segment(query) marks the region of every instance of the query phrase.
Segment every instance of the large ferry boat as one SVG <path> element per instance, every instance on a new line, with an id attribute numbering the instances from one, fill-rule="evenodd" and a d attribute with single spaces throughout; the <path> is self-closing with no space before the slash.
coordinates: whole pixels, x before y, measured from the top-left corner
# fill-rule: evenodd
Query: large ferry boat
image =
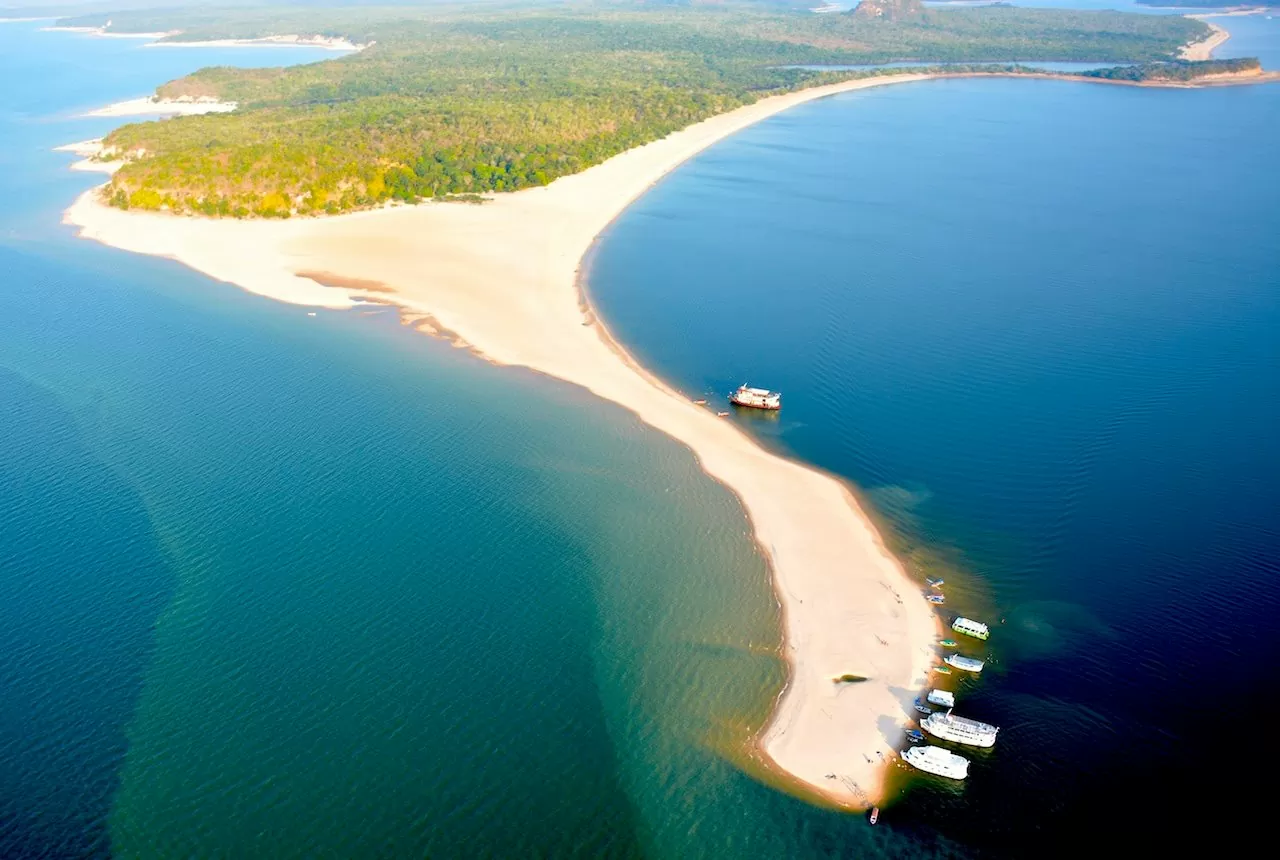
<path id="1" fill-rule="evenodd" d="M 749 387 L 743 384 L 736 391 L 729 395 L 730 402 L 739 406 L 768 410 L 780 410 L 781 392 L 774 392 L 764 389 Z"/>
<path id="2" fill-rule="evenodd" d="M 921 722 L 921 728 L 940 739 L 972 746 L 988 748 L 994 745 L 999 728 L 992 725 L 961 717 L 955 716 L 949 713 L 934 713 Z"/>
<path id="3" fill-rule="evenodd" d="M 926 745 L 909 748 L 902 753 L 902 758 L 916 768 L 929 773 L 958 780 L 964 780 L 968 774 L 969 760 L 937 746 Z"/>
<path id="4" fill-rule="evenodd" d="M 982 640 L 987 640 L 989 637 L 989 629 L 986 624 L 962 617 L 957 617 L 952 624 L 952 629 L 960 633 Z"/>
<path id="5" fill-rule="evenodd" d="M 975 673 L 981 672 L 985 665 L 983 661 L 973 658 L 957 654 L 952 654 L 945 657 L 945 662 L 955 668 Z"/>

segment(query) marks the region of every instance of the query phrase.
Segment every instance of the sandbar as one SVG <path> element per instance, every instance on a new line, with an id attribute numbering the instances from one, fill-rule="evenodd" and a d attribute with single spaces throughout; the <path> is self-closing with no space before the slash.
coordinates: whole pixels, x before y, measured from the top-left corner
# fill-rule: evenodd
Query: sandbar
<path id="1" fill-rule="evenodd" d="M 343 38 L 334 37 L 288 35 L 281 35 L 246 39 L 228 39 L 193 41 L 166 40 L 153 42 L 147 45 L 148 48 L 162 47 L 169 48 L 246 47 L 306 47 L 345 52 L 361 51 L 372 44 L 357 44 Z"/>
<path id="2" fill-rule="evenodd" d="M 1230 34 L 1224 27 L 1205 21 L 1206 25 L 1210 28 L 1210 32 L 1204 39 L 1184 46 L 1180 51 L 1179 56 L 1182 60 L 1191 61 L 1206 61 L 1212 59 L 1213 51 L 1225 43 L 1230 38 Z"/>
<path id="3" fill-rule="evenodd" d="M 433 202 L 328 217 L 281 220 L 222 220 L 123 211 L 103 205 L 96 190 L 84 193 L 64 214 L 81 236 L 133 252 L 165 256 L 254 293 L 299 305 L 338 308 L 394 303 L 411 318 L 495 363 L 529 368 L 584 387 L 686 445 L 707 473 L 737 494 L 752 525 L 755 542 L 769 565 L 783 617 L 784 651 L 790 678 L 758 740 L 759 762 L 777 784 L 852 809 L 883 801 L 886 767 L 902 744 L 904 725 L 937 657 L 938 618 L 844 483 L 831 475 L 768 452 L 734 424 L 677 392 L 638 364 L 611 336 L 580 287 L 581 266 L 597 237 L 625 207 L 685 160 L 728 135 L 795 105 L 844 92 L 960 75 L 904 73 L 856 80 L 775 96 L 712 118 L 545 186 L 496 196 L 481 205 Z M 844 674 L 867 679 L 856 683 L 835 683 Z"/>
<path id="4" fill-rule="evenodd" d="M 207 98 L 192 98 L 162 99 L 153 95 L 119 102 L 89 111 L 81 116 L 88 117 L 172 116 L 177 115 L 194 115 L 234 111 L 237 106 L 236 102 L 224 102 Z"/>
<path id="5" fill-rule="evenodd" d="M 688 445 L 705 471 L 739 496 L 760 551 L 768 563 L 782 610 L 789 679 L 759 740 L 759 762 L 778 784 L 855 809 L 883 800 L 885 768 L 902 742 L 902 728 L 935 658 L 938 619 L 843 482 L 827 474 L 768 452 L 734 424 L 681 395 L 639 366 L 610 336 L 579 290 L 579 266 L 597 237 L 622 210 L 671 170 L 714 142 L 792 106 L 842 92 L 924 80 L 928 75 L 905 74 L 858 80 L 776 96 L 709 119 L 544 187 L 499 196 L 482 205 L 432 202 L 324 218 L 260 221 L 217 220 L 123 211 L 102 205 L 95 190 L 83 194 L 64 216 L 84 237 L 135 252 L 171 257 L 213 277 L 282 301 L 335 308 L 392 301 L 410 316 L 426 317 L 491 362 L 525 367 L 579 385 L 630 410 L 642 421 Z M 861 683 L 837 684 L 835 679 L 847 673 L 864 677 Z M 323 273 L 328 287 L 296 273 Z M 377 283 L 378 290 L 353 289 L 361 282 Z"/>

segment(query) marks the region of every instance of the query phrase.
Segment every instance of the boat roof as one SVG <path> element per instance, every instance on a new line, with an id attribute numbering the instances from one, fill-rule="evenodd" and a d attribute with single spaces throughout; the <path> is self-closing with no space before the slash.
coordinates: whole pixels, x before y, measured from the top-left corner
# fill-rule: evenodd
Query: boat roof
<path id="1" fill-rule="evenodd" d="M 738 390 L 762 396 L 772 396 L 778 394 L 767 389 L 757 388 L 742 385 Z"/>
<path id="2" fill-rule="evenodd" d="M 978 628 L 987 629 L 987 624 L 963 617 L 958 617 L 953 624 L 953 626 L 963 625 L 964 626 L 970 626 Z"/>

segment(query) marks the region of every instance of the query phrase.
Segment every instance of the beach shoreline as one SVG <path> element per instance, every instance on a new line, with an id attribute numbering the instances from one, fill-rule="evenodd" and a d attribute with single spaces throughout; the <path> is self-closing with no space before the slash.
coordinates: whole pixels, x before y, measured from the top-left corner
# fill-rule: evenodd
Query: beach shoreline
<path id="1" fill-rule="evenodd" d="M 238 103 L 205 98 L 190 98 L 166 99 L 151 95 L 114 103 L 88 111 L 80 116 L 87 117 L 123 117 L 146 116 L 158 117 L 180 115 L 187 116 L 211 113 L 223 113 L 235 110 Z"/>
<path id="2" fill-rule="evenodd" d="M 902 740 L 882 728 L 883 719 L 902 727 L 935 659 L 937 617 L 841 480 L 765 450 L 734 424 L 691 402 L 641 366 L 609 335 L 580 288 L 581 263 L 600 235 L 627 206 L 675 168 L 708 146 L 788 107 L 838 93 L 927 79 L 923 74 L 862 79 L 775 96 L 717 116 L 544 187 L 505 195 L 481 206 L 440 203 L 393 207 L 326 218 L 270 222 L 220 221 L 114 210 L 86 191 L 65 214 L 82 236 L 135 252 L 169 257 L 216 278 L 286 302 L 342 308 L 369 302 L 397 304 L 409 322 L 443 330 L 494 363 L 523 366 L 589 389 L 689 447 L 705 472 L 735 493 L 743 505 L 782 607 L 784 651 L 791 675 L 759 743 L 779 782 L 843 808 L 860 808 L 882 801 L 885 768 Z M 367 284 L 374 289 L 326 286 L 298 271 L 323 274 L 323 281 Z M 844 673 L 869 678 L 859 684 L 835 684 Z"/>
<path id="3" fill-rule="evenodd" d="M 1210 29 L 1210 33 L 1202 40 L 1184 46 L 1179 54 L 1180 59 L 1187 61 L 1205 61 L 1213 59 L 1213 52 L 1229 40 L 1231 34 L 1224 28 L 1211 22 L 1202 20 Z M 1185 16 L 1191 18 L 1196 16 Z"/>
<path id="4" fill-rule="evenodd" d="M 601 235 L 626 208 L 682 163 L 718 141 L 791 107 L 842 92 L 975 74 L 903 74 L 865 78 L 774 96 L 716 116 L 543 187 L 500 195 L 479 206 L 440 202 L 394 206 L 330 217 L 264 221 L 217 220 L 111 209 L 90 189 L 65 212 L 64 221 L 79 228 L 79 235 L 126 250 L 166 257 L 260 295 L 299 305 L 348 308 L 367 303 L 398 305 L 406 322 L 467 347 L 493 363 L 525 367 L 590 390 L 690 448 L 702 470 L 738 496 L 771 574 L 782 617 L 784 653 L 790 676 L 757 743 L 777 782 L 843 808 L 858 809 L 883 802 L 887 767 L 901 745 L 903 728 L 937 658 L 939 619 L 842 479 L 768 451 L 739 427 L 685 397 L 637 362 L 610 332 L 590 302 L 587 262 Z M 1002 75 L 1100 83 L 1131 83 L 1047 75 Z M 868 679 L 859 683 L 835 683 L 845 673 Z"/>
<path id="5" fill-rule="evenodd" d="M 333 38 L 317 36 L 311 37 L 292 35 L 282 35 L 243 39 L 225 39 L 190 41 L 184 41 L 171 39 L 164 41 L 154 41 L 146 45 L 147 48 L 186 48 L 265 47 L 272 48 L 289 47 L 314 48 L 339 52 L 359 52 L 371 46 L 367 44 L 358 44 L 342 38 Z M 169 37 L 177 34 L 162 34 Z"/>

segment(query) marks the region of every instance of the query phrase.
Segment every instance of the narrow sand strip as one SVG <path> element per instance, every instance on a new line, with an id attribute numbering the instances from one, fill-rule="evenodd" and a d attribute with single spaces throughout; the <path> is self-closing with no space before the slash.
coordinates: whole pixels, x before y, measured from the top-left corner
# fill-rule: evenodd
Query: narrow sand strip
<path id="1" fill-rule="evenodd" d="M 328 218 L 279 221 L 211 220 L 125 212 L 104 206 L 88 191 L 67 211 L 65 221 L 82 227 L 80 235 L 131 251 L 172 257 L 213 277 L 281 301 L 346 308 L 364 299 L 393 300 L 411 313 L 426 315 L 494 362 L 528 367 L 577 384 L 633 411 L 640 419 L 691 447 L 705 471 L 738 494 L 751 520 L 759 546 L 770 562 L 785 621 L 785 650 L 792 674 L 760 743 L 780 780 L 854 808 L 881 800 L 885 765 L 902 741 L 902 728 L 932 661 L 938 621 L 918 589 L 891 555 L 845 485 L 830 476 L 767 452 L 734 425 L 672 391 L 625 355 L 584 305 L 577 284 L 580 263 L 598 235 L 625 207 L 680 163 L 724 137 L 792 106 L 841 92 L 927 79 L 923 74 L 857 80 L 774 97 L 708 120 L 544 187 L 501 196 L 483 205 L 431 203 Z M 378 282 L 394 293 L 326 287 L 295 272 L 324 273 L 326 282 Z M 848 673 L 868 680 L 839 686 L 833 680 Z"/>
<path id="2" fill-rule="evenodd" d="M 1179 53 L 1180 59 L 1188 61 L 1206 61 L 1212 59 L 1213 51 L 1225 43 L 1230 37 L 1230 33 L 1221 26 L 1205 21 L 1211 32 L 1203 40 L 1184 46 Z"/>
<path id="3" fill-rule="evenodd" d="M 119 102 L 90 111 L 81 116 L 88 117 L 116 117 L 194 115 L 234 111 L 237 106 L 236 102 L 222 102 L 211 99 L 192 99 L 188 98 L 170 99 L 162 99 L 153 95 Z"/>
<path id="4" fill-rule="evenodd" d="M 247 39 L 229 39 L 194 41 L 159 41 L 148 44 L 147 48 L 196 48 L 219 47 L 302 47 L 317 48 L 342 52 L 354 52 L 363 50 L 370 46 L 365 44 L 357 44 L 343 38 L 315 36 L 282 35 Z"/>
<path id="5" fill-rule="evenodd" d="M 781 780 L 855 809 L 883 799 L 885 765 L 902 741 L 902 727 L 936 657 L 937 618 L 842 482 L 818 471 L 770 454 L 734 425 L 691 403 L 643 369 L 613 341 L 578 289 L 579 265 L 598 235 L 625 207 L 673 169 L 714 142 L 792 106 L 841 92 L 959 75 L 902 74 L 853 81 L 776 96 L 705 121 L 545 187 L 498 196 L 484 205 L 429 203 L 326 218 L 279 221 L 214 220 L 120 211 L 101 204 L 95 191 L 86 192 L 65 212 L 64 222 L 79 226 L 81 236 L 126 250 L 173 258 L 214 278 L 284 302 L 338 308 L 390 300 L 497 363 L 525 366 L 576 384 L 629 409 L 645 422 L 689 446 L 705 471 L 738 494 L 753 525 L 757 542 L 770 563 L 784 619 L 785 655 L 792 673 L 759 744 Z M 1210 82 L 1212 86 L 1277 80 L 1276 74 Z M 1017 75 L 1097 83 L 1132 84 L 1088 78 Z M 847 673 L 868 679 L 838 686 L 834 679 Z M 1196 84 L 1148 82 L 1136 85 L 1187 87 Z"/>

